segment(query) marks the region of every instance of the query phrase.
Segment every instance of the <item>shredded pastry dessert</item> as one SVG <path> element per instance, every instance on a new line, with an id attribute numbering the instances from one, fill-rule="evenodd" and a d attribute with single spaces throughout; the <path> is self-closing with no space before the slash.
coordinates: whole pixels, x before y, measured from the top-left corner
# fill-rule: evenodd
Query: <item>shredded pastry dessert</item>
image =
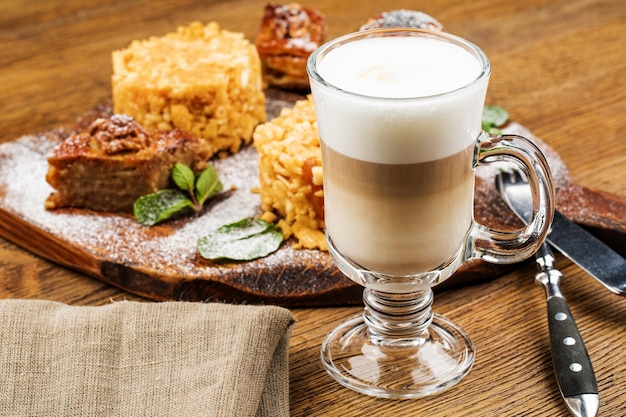
<path id="1" fill-rule="evenodd" d="M 272 222 L 278 220 L 278 224 L 286 237 L 295 236 L 298 242 L 295 246 L 311 249 L 327 249 L 324 233 L 324 218 L 322 166 L 320 142 L 312 99 L 297 101 L 293 107 L 284 109 L 278 117 L 257 127 L 254 133 L 254 141 L 259 157 L 260 189 L 262 208 L 265 212 L 262 218 Z"/>
<path id="2" fill-rule="evenodd" d="M 197 21 L 164 36 L 134 41 L 126 48 L 112 52 L 113 70 L 112 80 L 114 112 L 128 114 L 145 127 L 163 130 L 179 129 L 201 138 L 209 144 L 213 154 L 223 151 L 236 153 L 243 144 L 250 143 L 255 126 L 266 120 L 265 100 L 260 59 L 256 47 L 245 38 L 243 34 L 224 30 L 215 21 L 204 26 Z"/>
<path id="3" fill-rule="evenodd" d="M 115 114 L 109 118 L 98 118 L 84 131 L 71 136 L 52 150 L 48 158 L 48 169 L 45 180 L 56 190 L 46 199 L 45 206 L 48 210 L 64 207 L 77 207 L 100 211 L 121 212 L 132 212 L 135 200 L 140 197 L 170 186 L 172 168 L 177 161 L 189 166 L 195 171 L 205 168 L 209 153 L 209 149 L 204 142 L 188 133 L 177 130 L 163 131 L 146 129 L 129 116 Z"/>
<path id="4" fill-rule="evenodd" d="M 304 7 L 297 3 L 282 5 L 271 3 L 265 7 L 260 29 L 256 39 L 256 45 L 263 64 L 263 77 L 267 84 L 285 89 L 302 90 L 309 90 L 309 85 L 306 64 L 309 55 L 324 42 L 325 34 L 325 16 L 316 9 Z"/>

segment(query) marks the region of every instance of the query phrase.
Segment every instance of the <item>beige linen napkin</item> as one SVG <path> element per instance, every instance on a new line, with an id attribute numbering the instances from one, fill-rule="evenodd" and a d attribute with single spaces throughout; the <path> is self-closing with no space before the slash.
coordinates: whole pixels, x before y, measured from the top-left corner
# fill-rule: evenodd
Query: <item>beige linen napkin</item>
<path id="1" fill-rule="evenodd" d="M 96 307 L 77 307 L 49 301 L 31 300 L 0 300 L 0 416 L 228 416 L 261 416 L 276 417 L 289 416 L 288 344 L 294 319 L 288 310 L 272 306 L 250 306 L 180 302 L 149 303 L 124 301 Z"/>

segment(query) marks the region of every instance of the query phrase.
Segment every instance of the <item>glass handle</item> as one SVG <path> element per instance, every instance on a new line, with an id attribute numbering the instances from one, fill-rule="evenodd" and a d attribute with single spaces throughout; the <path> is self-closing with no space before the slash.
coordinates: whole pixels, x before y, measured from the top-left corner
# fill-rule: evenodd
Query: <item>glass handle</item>
<path id="1" fill-rule="evenodd" d="M 554 214 L 554 187 L 550 170 L 547 161 L 539 148 L 526 138 L 515 135 L 506 135 L 494 137 L 484 132 L 478 138 L 475 146 L 474 167 L 482 165 L 488 165 L 495 162 L 508 162 L 524 173 L 530 186 L 532 198 L 532 212 L 530 220 L 525 227 L 510 231 L 499 231 L 474 221 L 474 225 L 469 235 L 466 247 L 466 259 L 478 258 L 496 264 L 516 263 L 526 259 L 536 252 L 545 239 L 551 225 Z"/>

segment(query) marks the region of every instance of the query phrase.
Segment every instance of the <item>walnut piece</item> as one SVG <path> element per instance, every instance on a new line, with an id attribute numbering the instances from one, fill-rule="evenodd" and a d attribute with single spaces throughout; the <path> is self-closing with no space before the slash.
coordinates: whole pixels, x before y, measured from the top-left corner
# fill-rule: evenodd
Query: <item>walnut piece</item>
<path id="1" fill-rule="evenodd" d="M 88 128 L 88 132 L 96 141 L 105 154 L 110 155 L 125 152 L 135 152 L 148 147 L 151 143 L 151 138 L 148 132 L 131 117 L 126 115 L 116 114 L 109 118 L 97 118 Z"/>

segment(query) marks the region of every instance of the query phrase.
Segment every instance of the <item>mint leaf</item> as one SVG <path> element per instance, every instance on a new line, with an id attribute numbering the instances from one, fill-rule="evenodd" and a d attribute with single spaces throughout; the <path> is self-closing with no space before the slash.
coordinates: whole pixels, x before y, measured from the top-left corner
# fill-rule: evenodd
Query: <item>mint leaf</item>
<path id="1" fill-rule="evenodd" d="M 194 188 L 195 178 L 193 171 L 187 166 L 181 163 L 176 163 L 174 166 L 171 174 L 174 181 L 179 188 L 192 194 Z"/>
<path id="2" fill-rule="evenodd" d="M 197 249 L 203 258 L 211 260 L 229 260 L 242 261 L 251 260 L 267 256 L 278 249 L 284 238 L 283 234 L 272 224 L 256 218 L 248 218 L 222 226 L 209 234 L 197 240 Z"/>
<path id="3" fill-rule="evenodd" d="M 187 207 L 193 207 L 192 201 L 182 192 L 178 190 L 166 189 L 141 197 L 135 201 L 133 209 L 135 217 L 140 224 L 147 226 L 151 226 L 169 218 L 180 211 Z"/>
<path id="4" fill-rule="evenodd" d="M 206 169 L 197 176 L 189 167 L 181 163 L 175 163 L 171 175 L 175 183 L 180 189 L 173 189 L 161 190 L 149 195 L 141 197 L 135 201 L 133 212 L 138 222 L 146 226 L 150 226 L 167 219 L 178 212 L 188 207 L 192 208 L 196 213 L 200 212 L 205 201 L 222 191 L 223 187 L 213 166 L 209 165 Z"/>
<path id="5" fill-rule="evenodd" d="M 200 206 L 202 206 L 206 200 L 216 195 L 223 190 L 223 186 L 217 175 L 216 171 L 212 165 L 210 165 L 198 175 L 195 181 L 195 195 Z"/>
<path id="6" fill-rule="evenodd" d="M 215 231 L 228 240 L 237 239 L 243 239 L 263 232 L 273 226 L 273 224 L 257 218 L 251 217 L 250 218 L 246 218 L 236 222 L 222 226 Z"/>
<path id="7" fill-rule="evenodd" d="M 506 110 L 499 106 L 493 105 L 488 105 L 484 107 L 482 117 L 482 129 L 487 132 L 493 134 L 501 134 L 501 132 L 498 128 L 505 124 L 508 120 L 509 114 Z"/>

